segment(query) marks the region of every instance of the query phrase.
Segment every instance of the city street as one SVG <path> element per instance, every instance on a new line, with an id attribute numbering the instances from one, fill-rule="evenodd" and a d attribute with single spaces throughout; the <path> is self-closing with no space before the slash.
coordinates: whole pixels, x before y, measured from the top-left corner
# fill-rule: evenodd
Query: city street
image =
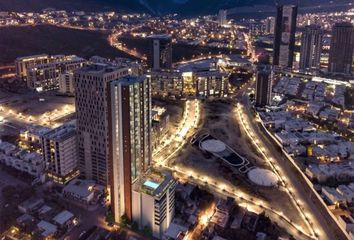
<path id="1" fill-rule="evenodd" d="M 303 183 L 294 169 L 292 168 L 290 163 L 280 154 L 276 148 L 257 127 L 257 123 L 250 110 L 250 104 L 247 96 L 241 91 L 238 96 L 242 96 L 240 100 L 243 104 L 238 104 L 236 111 L 239 120 L 244 129 L 247 133 L 249 138 L 272 167 L 274 172 L 278 175 L 290 198 L 298 209 L 307 224 L 311 229 L 311 235 L 316 234 L 319 239 L 343 239 L 338 227 L 332 228 L 327 220 L 327 214 L 324 214 L 325 209 L 321 209 L 321 207 L 318 203 L 314 202 L 311 192 L 306 188 L 306 184 Z"/>
<path id="2" fill-rule="evenodd" d="M 199 100 L 187 100 L 186 102 L 182 120 L 179 125 L 175 134 L 171 135 L 169 134 L 163 137 L 161 141 L 164 144 L 153 153 L 153 160 L 155 163 L 155 165 L 168 165 L 168 161 L 187 143 L 189 138 L 195 131 L 199 123 L 200 117 L 200 105 L 201 105 Z"/>
<path id="3" fill-rule="evenodd" d="M 199 122 L 200 117 L 199 101 L 195 100 L 196 101 L 187 101 L 183 119 L 179 125 L 178 130 L 175 135 L 172 136 L 167 143 L 157 150 L 154 156 L 155 165 L 160 168 L 169 170 L 174 172 L 175 177 L 188 180 L 188 181 L 206 189 L 213 190 L 210 192 L 216 192 L 223 196 L 230 196 L 235 198 L 239 204 L 247 206 L 249 210 L 259 211 L 257 212 L 265 211 L 273 221 L 277 222 L 281 226 L 285 228 L 288 232 L 297 237 L 297 239 L 314 239 L 299 226 L 294 223 L 286 214 L 277 210 L 267 203 L 242 191 L 238 188 L 229 184 L 225 181 L 221 181 L 217 178 L 210 175 L 208 176 L 193 169 L 188 169 L 181 166 L 169 167 L 169 160 L 177 154 L 187 142 L 188 138 L 195 132 L 195 129 Z"/>

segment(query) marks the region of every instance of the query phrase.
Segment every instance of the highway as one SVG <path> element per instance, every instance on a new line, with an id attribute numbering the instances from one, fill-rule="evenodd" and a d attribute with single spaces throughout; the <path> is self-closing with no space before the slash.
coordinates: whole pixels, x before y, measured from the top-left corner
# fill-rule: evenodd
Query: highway
<path id="1" fill-rule="evenodd" d="M 147 57 L 134 49 L 130 49 L 126 47 L 125 46 L 124 44 L 118 41 L 119 36 L 124 33 L 122 32 L 117 32 L 110 34 L 107 39 L 111 46 L 117 48 L 117 49 L 126 53 L 132 56 L 141 60 L 146 61 L 147 59 Z"/>
<path id="2" fill-rule="evenodd" d="M 238 97 L 239 102 L 235 111 L 238 116 L 238 120 L 251 141 L 266 160 L 281 180 L 282 184 L 285 188 L 288 195 L 296 207 L 311 230 L 311 235 L 315 236 L 319 239 L 346 239 L 342 232 L 337 228 L 328 222 L 328 215 L 320 204 L 316 201 L 314 201 L 314 197 L 311 191 L 307 187 L 307 185 L 292 166 L 290 162 L 282 156 L 282 155 L 276 147 L 258 127 L 258 124 L 251 111 L 251 106 L 247 96 L 245 94 L 245 89 L 239 92 Z"/>

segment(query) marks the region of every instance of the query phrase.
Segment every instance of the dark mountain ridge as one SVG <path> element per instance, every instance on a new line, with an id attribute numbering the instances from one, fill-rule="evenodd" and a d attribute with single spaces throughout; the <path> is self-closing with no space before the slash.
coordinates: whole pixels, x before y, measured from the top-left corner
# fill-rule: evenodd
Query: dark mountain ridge
<path id="1" fill-rule="evenodd" d="M 299 4 L 300 7 L 315 7 L 321 9 L 317 6 L 327 6 L 339 4 L 345 4 L 351 2 L 350 0 L 337 0 L 333 1 L 325 0 L 0 0 L 0 11 L 37 11 L 37 12 L 49 7 L 62 10 L 75 11 L 79 10 L 88 11 L 113 11 L 111 10 L 122 12 L 144 12 L 156 15 L 164 15 L 170 13 L 177 13 L 183 16 L 195 16 L 205 14 L 216 14 L 219 9 L 224 9 L 250 7 L 257 5 L 263 5 L 274 6 L 277 1 L 280 4 Z"/>

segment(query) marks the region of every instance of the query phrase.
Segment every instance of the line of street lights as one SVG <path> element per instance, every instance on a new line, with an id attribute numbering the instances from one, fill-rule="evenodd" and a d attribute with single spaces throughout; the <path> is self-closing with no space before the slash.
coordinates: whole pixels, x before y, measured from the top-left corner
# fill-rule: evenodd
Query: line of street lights
<path id="1" fill-rule="evenodd" d="M 260 146 L 260 141 L 256 140 L 254 135 L 250 130 L 247 123 L 244 122 L 244 118 L 243 116 L 241 104 L 238 103 L 237 106 L 236 110 L 237 112 L 242 125 L 246 133 L 255 147 L 256 147 L 259 152 L 265 159 L 279 179 L 282 186 L 283 186 L 290 198 L 293 202 L 303 218 L 306 224 L 309 228 L 310 229 L 312 238 L 318 238 L 319 234 L 313 227 L 313 223 L 310 220 L 309 213 L 304 212 L 304 208 L 301 204 L 299 198 L 294 197 L 294 192 L 292 188 L 288 186 L 287 182 L 285 177 L 281 175 L 280 170 L 281 170 L 279 166 L 275 165 L 274 162 L 273 158 L 269 157 L 268 158 L 265 148 L 266 147 Z M 303 230 L 301 228 L 301 226 L 299 230 Z"/>
<path id="2" fill-rule="evenodd" d="M 307 234 L 302 228 L 294 223 L 287 217 L 281 212 L 276 211 L 261 200 L 253 197 L 233 187 L 228 186 L 224 183 L 219 184 L 216 180 L 212 184 L 210 177 L 202 176 L 197 174 L 192 170 L 188 170 L 184 168 L 173 166 L 175 167 L 168 167 L 167 161 L 177 153 L 187 142 L 184 138 L 182 141 L 178 143 L 178 147 L 165 158 L 161 157 L 156 163 L 161 167 L 168 169 L 183 178 L 183 177 L 191 178 L 201 182 L 201 185 L 205 184 L 216 189 L 219 193 L 224 194 L 226 193 L 231 196 L 236 197 L 241 203 L 244 202 L 272 213 L 288 224 L 303 235 L 309 238 L 314 239 L 312 235 Z M 197 127 L 200 117 L 200 103 L 196 102 L 195 114 L 193 124 L 189 126 L 186 136 L 193 129 Z M 184 117 L 179 127 L 175 139 L 182 130 L 186 126 L 186 122 L 188 118 L 188 113 L 190 106 L 189 107 L 190 102 L 187 103 L 185 110 Z M 170 144 L 174 140 L 171 140 Z"/>

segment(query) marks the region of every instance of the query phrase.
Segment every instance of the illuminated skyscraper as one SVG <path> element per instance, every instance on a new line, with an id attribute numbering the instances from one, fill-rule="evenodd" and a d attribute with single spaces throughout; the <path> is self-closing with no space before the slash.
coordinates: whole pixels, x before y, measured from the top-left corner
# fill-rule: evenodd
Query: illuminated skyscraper
<path id="1" fill-rule="evenodd" d="M 265 32 L 268 34 L 274 34 L 275 24 L 275 17 L 268 17 L 265 21 Z"/>
<path id="2" fill-rule="evenodd" d="M 263 65 L 258 67 L 256 75 L 256 88 L 255 101 L 255 105 L 258 107 L 263 107 L 267 105 L 271 104 L 272 84 L 272 73 L 270 68 L 269 65 Z"/>
<path id="3" fill-rule="evenodd" d="M 107 90 L 109 82 L 120 78 L 129 74 L 128 67 L 121 67 L 103 64 L 93 64 L 76 71 L 74 76 L 75 100 L 77 124 L 78 158 L 79 169 L 82 175 L 89 179 L 95 180 L 98 184 L 108 185 L 108 175 L 107 173 L 109 169 L 108 164 L 108 119 Z"/>
<path id="4" fill-rule="evenodd" d="M 218 21 L 220 26 L 223 26 L 227 24 L 227 10 L 221 9 L 220 11 L 219 9 L 218 17 Z"/>
<path id="5" fill-rule="evenodd" d="M 297 6 L 293 5 L 286 5 L 282 6 L 277 6 L 277 14 L 275 28 L 275 33 L 273 59 L 273 65 L 281 67 L 287 67 L 291 68 L 293 63 L 295 39 L 296 26 L 297 10 Z"/>
<path id="6" fill-rule="evenodd" d="M 109 106 L 108 112 L 109 116 L 109 141 L 110 177 L 111 199 L 113 213 L 115 221 L 119 222 L 120 217 L 124 215 L 130 220 L 132 220 L 132 183 L 147 170 L 151 162 L 151 103 L 150 80 L 144 76 L 137 77 L 127 76 L 110 83 L 108 100 Z"/>
<path id="7" fill-rule="evenodd" d="M 154 70 L 167 69 L 171 69 L 172 67 L 172 40 L 170 35 L 162 34 L 164 35 L 153 35 L 149 37 L 150 41 L 150 47 L 147 61 L 150 68 Z"/>
<path id="8" fill-rule="evenodd" d="M 334 73 L 339 73 L 350 74 L 352 70 L 352 62 L 354 43 L 354 28 L 352 24 L 348 22 L 339 23 L 335 24 L 332 30 L 332 35 L 330 49 L 329 60 L 328 71 Z"/>
<path id="9" fill-rule="evenodd" d="M 320 60 L 322 49 L 322 44 L 323 32 L 320 27 L 321 26 L 313 25 L 309 25 L 311 26 L 306 26 L 302 34 L 301 40 L 300 59 L 300 69 L 306 70 L 313 69 L 319 69 L 320 67 Z"/>

